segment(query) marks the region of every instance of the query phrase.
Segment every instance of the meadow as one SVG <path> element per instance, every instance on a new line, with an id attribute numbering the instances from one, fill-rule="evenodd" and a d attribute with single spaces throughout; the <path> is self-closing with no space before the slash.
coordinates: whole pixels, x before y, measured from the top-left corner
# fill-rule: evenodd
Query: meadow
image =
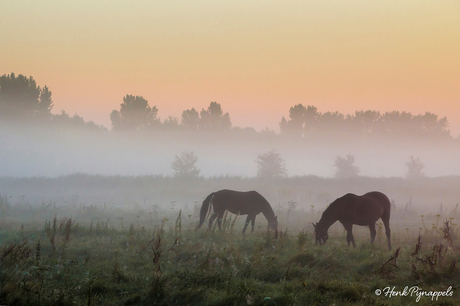
<path id="1" fill-rule="evenodd" d="M 457 178 L 428 179 L 417 184 L 397 179 L 359 179 L 343 181 L 315 178 L 299 178 L 267 183 L 252 179 L 230 178 L 205 179 L 183 188 L 181 195 L 173 193 L 179 182 L 167 178 L 81 177 L 63 177 L 58 180 L 36 179 L 2 179 L 3 187 L 15 194 L 17 186 L 36 186 L 38 192 L 24 195 L 2 194 L 0 202 L 0 304 L 11 305 L 400 305 L 458 305 L 458 297 L 460 246 L 458 221 L 460 217 L 455 200 L 459 193 L 455 189 Z M 328 202 L 334 199 L 335 193 L 359 185 L 364 189 L 374 188 L 373 184 L 383 186 L 393 203 L 391 224 L 393 249 L 388 252 L 382 223 L 377 223 L 377 236 L 374 245 L 369 244 L 369 229 L 354 226 L 357 248 L 347 247 L 344 228 L 337 222 L 329 231 L 329 240 L 322 246 L 315 244 L 312 222 L 317 222 Z M 207 188 L 217 188 L 221 186 L 245 187 L 264 190 L 281 222 L 277 232 L 267 231 L 267 222 L 262 215 L 257 216 L 255 233 L 241 234 L 245 217 L 229 214 L 224 217 L 222 230 L 203 228 L 197 231 L 198 213 Z M 422 194 L 427 203 L 406 194 Z M 82 186 L 70 192 L 66 191 L 66 185 Z M 155 193 L 145 194 L 154 184 Z M 445 294 L 436 298 L 433 294 Z"/>

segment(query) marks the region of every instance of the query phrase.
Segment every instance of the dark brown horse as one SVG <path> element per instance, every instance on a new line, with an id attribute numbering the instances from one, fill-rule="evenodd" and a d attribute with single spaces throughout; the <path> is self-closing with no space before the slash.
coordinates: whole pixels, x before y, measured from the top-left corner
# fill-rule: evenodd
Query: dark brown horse
<path id="1" fill-rule="evenodd" d="M 352 228 L 354 224 L 362 226 L 369 226 L 371 238 L 371 243 L 373 243 L 376 235 L 375 223 L 380 217 L 385 227 L 388 244 L 388 249 L 391 250 L 390 233 L 389 221 L 391 205 L 387 196 L 384 193 L 373 191 L 360 196 L 353 194 L 347 194 L 331 203 L 323 213 L 319 223 L 314 224 L 315 230 L 316 243 L 324 244 L 328 238 L 327 232 L 330 226 L 337 221 L 341 222 L 347 232 L 347 240 L 348 244 L 352 243 L 355 248 L 356 246 L 352 232 Z"/>
<path id="2" fill-rule="evenodd" d="M 200 222 L 198 228 L 200 228 L 204 222 L 208 213 L 210 205 L 211 203 L 214 211 L 209 220 L 209 229 L 211 229 L 213 221 L 217 218 L 217 222 L 220 230 L 223 216 L 225 211 L 240 215 L 248 215 L 244 227 L 243 234 L 251 220 L 252 232 L 254 231 L 255 219 L 259 213 L 263 213 L 267 220 L 271 229 L 276 229 L 278 224 L 277 219 L 272 208 L 266 199 L 256 191 L 241 192 L 230 190 L 221 190 L 208 195 L 203 202 L 200 213 Z"/>

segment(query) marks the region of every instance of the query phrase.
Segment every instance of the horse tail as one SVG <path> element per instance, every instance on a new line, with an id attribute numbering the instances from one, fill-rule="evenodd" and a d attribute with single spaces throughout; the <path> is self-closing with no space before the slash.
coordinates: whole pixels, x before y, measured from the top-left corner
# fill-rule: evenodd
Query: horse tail
<path id="1" fill-rule="evenodd" d="M 389 199 L 386 195 L 383 194 L 384 197 L 383 206 L 384 209 L 383 216 L 388 219 L 390 218 L 391 208 L 391 203 Z"/>
<path id="2" fill-rule="evenodd" d="M 198 226 L 198 229 L 201 228 L 201 227 L 204 222 L 206 218 L 210 207 L 210 203 L 215 193 L 210 193 L 203 202 L 202 205 L 200 212 L 200 222 Z"/>
<path id="3" fill-rule="evenodd" d="M 391 211 L 391 203 L 387 196 L 385 195 L 383 195 L 385 199 L 383 203 L 384 212 L 381 218 L 384 224 L 385 228 L 385 232 L 387 237 L 388 243 L 388 250 L 391 250 L 391 232 L 389 224 L 390 215 Z"/>

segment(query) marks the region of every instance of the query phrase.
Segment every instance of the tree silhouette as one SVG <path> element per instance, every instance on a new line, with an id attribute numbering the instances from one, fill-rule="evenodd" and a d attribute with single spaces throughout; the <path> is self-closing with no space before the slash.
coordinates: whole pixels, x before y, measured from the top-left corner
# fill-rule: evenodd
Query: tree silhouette
<path id="1" fill-rule="evenodd" d="M 53 115 L 52 119 L 53 125 L 60 128 L 64 127 L 71 128 L 83 128 L 87 130 L 96 131 L 106 131 L 106 128 L 98 125 L 92 121 L 87 122 L 81 117 L 77 114 L 71 117 L 68 113 L 62 110 L 60 114 Z"/>
<path id="2" fill-rule="evenodd" d="M 344 134 L 343 128 L 345 124 L 345 116 L 339 112 L 335 111 L 336 112 L 327 112 L 319 115 L 317 121 L 317 128 L 315 132 L 322 134 L 331 134 L 339 135 Z"/>
<path id="3" fill-rule="evenodd" d="M 170 116 L 167 119 L 166 118 L 162 124 L 162 126 L 163 128 L 171 130 L 179 128 L 179 122 L 178 118 Z"/>
<path id="4" fill-rule="evenodd" d="M 53 105 L 51 98 L 51 92 L 46 85 L 42 90 L 36 83 L 32 76 L 28 78 L 20 74 L 17 77 L 13 72 L 9 75 L 4 75 L 0 77 L 0 119 L 25 121 L 31 119 L 48 120 L 52 117 L 51 112 Z"/>
<path id="5" fill-rule="evenodd" d="M 283 116 L 280 125 L 280 130 L 282 133 L 286 133 L 297 136 L 304 136 L 312 134 L 316 130 L 319 118 L 321 114 L 317 110 L 316 106 L 311 106 L 309 105 L 306 107 L 301 104 L 298 104 L 290 108 L 289 113 L 289 120 L 286 120 Z"/>
<path id="6" fill-rule="evenodd" d="M 189 178 L 198 177 L 200 170 L 197 169 L 195 165 L 198 159 L 193 152 L 183 151 L 180 157 L 176 155 L 173 163 L 172 164 L 172 168 L 174 171 L 174 177 Z"/>
<path id="7" fill-rule="evenodd" d="M 422 170 L 424 169 L 424 164 L 418 159 L 420 158 L 415 158 L 412 156 L 410 156 L 410 160 L 406 163 L 407 169 L 406 178 L 410 180 L 414 180 L 419 179 L 425 176 L 425 174 Z"/>
<path id="8" fill-rule="evenodd" d="M 334 165 L 336 168 L 335 178 L 344 178 L 357 177 L 359 172 L 360 172 L 359 168 L 357 166 L 353 165 L 355 160 L 354 156 L 353 156 L 349 154 L 345 158 L 338 156 L 336 158 Z"/>
<path id="9" fill-rule="evenodd" d="M 425 114 L 416 116 L 415 118 L 418 122 L 420 130 L 426 135 L 431 136 L 445 136 L 450 134 L 449 128 L 448 130 L 449 125 L 446 117 L 439 119 L 437 115 L 429 112 L 425 112 Z"/>
<path id="10" fill-rule="evenodd" d="M 123 99 L 123 103 L 120 106 L 120 111 L 113 110 L 110 116 L 112 126 L 114 130 L 140 130 L 155 126 L 160 124 L 160 122 L 157 118 L 158 109 L 154 106 L 152 108 L 148 105 L 148 101 L 141 96 L 126 95 Z"/>
<path id="11" fill-rule="evenodd" d="M 200 128 L 205 129 L 231 129 L 232 126 L 230 118 L 228 113 L 223 113 L 222 109 L 220 104 L 216 102 L 211 102 L 207 110 L 202 109 L 200 113 L 201 117 L 199 123 Z"/>
<path id="12" fill-rule="evenodd" d="M 378 121 L 380 117 L 380 113 L 376 111 L 366 110 L 368 111 L 356 111 L 354 116 L 352 119 L 353 128 L 354 132 L 362 135 L 363 136 L 369 135 L 375 131 L 377 124 Z"/>
<path id="13" fill-rule="evenodd" d="M 198 112 L 193 108 L 191 109 L 186 110 L 182 112 L 181 126 L 182 126 L 186 128 L 194 130 L 198 129 L 200 120 L 200 116 Z"/>
<path id="14" fill-rule="evenodd" d="M 286 176 L 287 172 L 286 167 L 284 161 L 279 153 L 277 153 L 273 150 L 272 150 L 264 154 L 259 154 L 255 161 L 257 164 L 257 177 L 264 178 L 277 178 L 281 177 Z"/>
<path id="15" fill-rule="evenodd" d="M 378 111 L 366 110 L 357 111 L 353 114 L 345 116 L 338 112 L 333 112 L 319 113 L 316 107 L 312 106 L 305 107 L 301 104 L 297 104 L 289 109 L 289 120 L 283 117 L 279 123 L 281 134 L 301 137 L 335 135 L 343 136 L 343 135 L 364 137 L 389 135 L 390 136 L 417 137 L 428 137 L 440 139 L 447 139 L 451 137 L 447 117 L 440 118 L 436 115 L 429 112 L 415 116 L 408 112 L 404 112 L 394 111 L 381 114 Z"/>
<path id="16" fill-rule="evenodd" d="M 300 104 L 294 106 L 289 109 L 289 120 L 286 120 L 283 116 L 280 123 L 280 132 L 297 136 L 302 136 L 304 127 L 306 111 L 306 107 Z"/>
<path id="17" fill-rule="evenodd" d="M 316 107 L 314 106 L 309 106 L 311 105 L 307 106 L 305 114 L 304 133 L 305 136 L 313 134 L 317 130 L 318 122 L 322 114 L 318 112 Z"/>

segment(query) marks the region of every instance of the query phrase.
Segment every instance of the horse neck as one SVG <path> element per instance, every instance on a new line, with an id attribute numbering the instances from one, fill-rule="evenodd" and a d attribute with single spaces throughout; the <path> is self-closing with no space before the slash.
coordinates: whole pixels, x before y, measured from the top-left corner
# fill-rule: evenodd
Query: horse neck
<path id="1" fill-rule="evenodd" d="M 275 220 L 275 215 L 273 210 L 269 204 L 268 201 L 265 206 L 262 209 L 262 213 L 268 221 L 270 223 L 274 222 Z"/>
<path id="2" fill-rule="evenodd" d="M 321 218 L 319 222 L 318 221 L 319 226 L 323 227 L 327 231 L 332 224 L 333 224 L 338 220 L 338 216 L 333 212 L 333 209 L 330 209 L 332 204 L 323 212 L 323 213 Z"/>

